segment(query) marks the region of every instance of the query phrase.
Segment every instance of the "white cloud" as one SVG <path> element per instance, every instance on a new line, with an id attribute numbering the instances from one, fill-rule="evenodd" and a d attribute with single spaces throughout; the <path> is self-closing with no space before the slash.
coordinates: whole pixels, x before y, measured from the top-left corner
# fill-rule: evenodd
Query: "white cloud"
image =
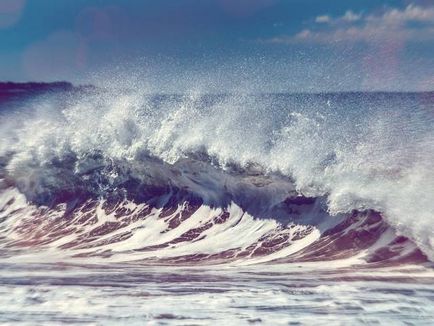
<path id="1" fill-rule="evenodd" d="M 353 12 L 350 10 L 349 10 L 342 16 L 342 20 L 343 20 L 347 22 L 354 22 L 359 20 L 363 17 L 362 16 L 361 14 L 357 14 Z"/>
<path id="2" fill-rule="evenodd" d="M 392 8 L 380 13 L 364 15 L 349 10 L 342 16 L 334 18 L 329 16 L 317 16 L 314 22 L 323 24 L 315 26 L 310 29 L 305 29 L 292 36 L 283 36 L 272 38 L 269 42 L 276 43 L 311 42 L 319 43 L 340 42 L 355 42 L 362 41 L 367 42 L 396 41 L 417 40 L 417 41 L 434 39 L 434 6 L 430 7 L 422 7 L 414 5 L 410 5 L 403 9 Z M 420 24 L 417 27 L 410 24 L 415 22 Z"/>
<path id="3" fill-rule="evenodd" d="M 339 17 L 334 18 L 328 15 L 321 15 L 316 17 L 315 20 L 316 23 L 323 23 L 338 24 L 344 22 L 354 22 L 359 20 L 362 18 L 362 14 L 357 14 L 350 10 L 347 10 L 344 15 Z"/>
<path id="4" fill-rule="evenodd" d="M 425 8 L 413 5 L 408 5 L 404 10 L 394 9 L 388 11 L 383 14 L 383 16 L 379 17 L 372 16 L 368 17 L 368 20 L 372 20 L 374 21 L 379 20 L 388 23 L 392 23 L 397 24 L 409 22 L 413 21 L 417 22 L 421 22 L 434 23 L 434 7 L 427 7 Z"/>
<path id="5" fill-rule="evenodd" d="M 315 22 L 318 23 L 327 23 L 331 21 L 331 17 L 327 15 L 321 15 L 323 16 L 318 16 L 315 18 Z"/>

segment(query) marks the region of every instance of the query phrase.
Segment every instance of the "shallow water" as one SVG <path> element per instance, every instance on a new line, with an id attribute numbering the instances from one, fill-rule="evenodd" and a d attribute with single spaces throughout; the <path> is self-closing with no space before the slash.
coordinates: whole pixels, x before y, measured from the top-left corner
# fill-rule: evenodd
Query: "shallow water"
<path id="1" fill-rule="evenodd" d="M 25 325 L 56 325 L 60 324 L 111 325 L 127 324 L 132 325 L 245 325 L 255 324 L 276 325 L 323 325 L 327 324 L 350 325 L 362 324 L 377 325 L 430 325 L 434 320 L 434 272 L 430 268 L 415 266 L 389 269 L 343 268 L 325 269 L 324 265 L 314 264 L 271 265 L 179 268 L 167 266 L 103 265 L 80 265 L 7 263 L 0 266 L 0 322 L 4 324 Z"/>

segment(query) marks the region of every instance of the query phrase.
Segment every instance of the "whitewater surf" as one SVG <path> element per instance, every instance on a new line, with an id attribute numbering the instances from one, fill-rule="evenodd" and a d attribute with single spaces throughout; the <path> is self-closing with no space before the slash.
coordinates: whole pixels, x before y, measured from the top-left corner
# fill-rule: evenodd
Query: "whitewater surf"
<path id="1" fill-rule="evenodd" d="M 91 303 L 93 313 L 114 324 L 123 320 L 121 311 L 97 300 L 106 285 L 110 288 L 110 295 L 125 295 L 128 302 L 133 299 L 124 292 L 115 274 L 121 270 L 125 278 L 140 283 L 141 291 L 147 291 L 151 301 L 162 295 L 167 284 L 194 302 L 215 292 L 223 309 L 232 309 L 238 321 L 279 323 L 277 315 L 264 313 L 295 306 L 299 295 L 314 305 L 325 293 L 334 293 L 333 305 L 340 306 L 344 296 L 360 291 L 372 291 L 385 296 L 371 281 L 376 280 L 401 295 L 407 286 L 419 289 L 414 300 L 427 301 L 432 293 L 434 246 L 434 174 L 431 167 L 434 157 L 434 93 L 253 94 L 240 92 L 217 94 L 191 92 L 184 94 L 153 94 L 141 88 L 110 88 L 78 87 L 60 83 L 52 85 L 2 85 L 0 115 L 0 258 L 3 272 L 15 274 L 2 283 L 1 292 L 20 291 L 18 284 L 27 283 L 35 292 L 25 294 L 26 301 L 21 303 L 5 298 L 0 301 L 7 311 L 18 305 L 24 312 L 42 308 L 41 323 L 52 313 L 64 314 L 60 307 L 42 304 L 52 301 L 60 284 L 78 285 L 70 294 L 82 309 Z M 130 320 L 184 320 L 188 323 L 231 322 L 210 312 L 201 314 L 186 308 L 177 310 L 180 298 L 174 295 L 166 309 L 130 305 L 131 309 L 147 311 L 147 317 Z M 404 309 L 404 321 L 417 322 L 433 313 L 429 305 L 414 312 L 411 303 L 402 300 L 384 310 L 390 321 L 396 321 L 390 311 Z M 362 294 L 360 306 L 349 308 L 346 322 L 385 320 L 381 311 L 371 311 Z M 247 291 L 247 303 L 233 306 L 227 303 L 240 291 Z M 88 322 L 94 319 L 72 313 L 61 317 L 70 322 Z M 256 294 L 261 298 L 273 298 L 261 308 L 250 310 Z M 325 323 L 329 320 L 321 303 L 316 319 Z M 196 286 L 207 287 L 199 297 L 188 289 Z M 263 281 L 277 290 L 274 295 L 261 287 Z M 293 317 L 285 315 L 281 321 L 300 320 L 300 310 Z M 336 288 L 338 279 L 348 284 L 349 289 Z M 27 282 L 24 266 L 31 266 L 32 272 Z M 80 278 L 81 273 L 94 274 L 96 279 Z M 251 285 L 248 290 L 242 290 L 243 281 Z M 10 312 L 3 320 L 18 318 Z M 284 290 L 291 287 L 299 288 L 290 294 Z M 89 289 L 89 293 L 79 294 L 80 288 Z"/>

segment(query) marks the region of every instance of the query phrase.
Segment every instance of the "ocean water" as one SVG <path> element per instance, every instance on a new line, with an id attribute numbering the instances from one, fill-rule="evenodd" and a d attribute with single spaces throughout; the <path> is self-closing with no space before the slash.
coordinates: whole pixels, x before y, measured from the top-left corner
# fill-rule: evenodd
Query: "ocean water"
<path id="1" fill-rule="evenodd" d="M 346 268 L 332 269 L 328 266 L 295 264 L 283 266 L 225 267 L 201 267 L 179 268 L 172 266 L 88 265 L 73 266 L 65 264 L 7 264 L 1 266 L 2 277 L 0 303 L 2 308 L 0 322 L 5 324 L 42 325 L 74 324 L 111 325 L 127 324 L 136 325 L 213 325 L 217 324 L 240 325 L 330 325 L 366 324 L 371 325 L 431 325 L 434 313 L 433 302 L 432 272 L 419 267 L 408 267 L 396 269 L 350 269 Z"/>
<path id="2" fill-rule="evenodd" d="M 203 325 L 224 323 L 230 325 L 255 324 L 279 325 L 343 324 L 429 325 L 433 323 L 434 277 L 432 261 L 434 257 L 434 93 L 253 94 L 237 92 L 225 94 L 190 93 L 182 94 L 153 94 L 139 87 L 119 88 L 74 87 L 68 84 L 18 86 L 4 83 L 0 89 L 0 320 L 4 324 L 146 324 Z"/>

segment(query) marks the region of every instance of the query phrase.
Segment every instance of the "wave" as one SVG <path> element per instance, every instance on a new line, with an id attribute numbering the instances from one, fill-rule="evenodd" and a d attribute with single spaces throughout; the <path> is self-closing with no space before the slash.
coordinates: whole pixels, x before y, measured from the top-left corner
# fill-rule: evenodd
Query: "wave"
<path id="1" fill-rule="evenodd" d="M 45 248 L 54 255 L 120 261 L 135 261 L 151 263 L 239 263 L 321 261 L 349 259 L 353 262 L 385 263 L 422 262 L 433 258 L 434 180 L 431 164 L 434 158 L 433 101 L 427 94 L 239 94 L 206 94 L 164 95 L 148 94 L 143 90 L 79 88 L 15 98 L 2 103 L 0 137 L 0 223 L 5 256 L 12 257 L 18 252 Z"/>

